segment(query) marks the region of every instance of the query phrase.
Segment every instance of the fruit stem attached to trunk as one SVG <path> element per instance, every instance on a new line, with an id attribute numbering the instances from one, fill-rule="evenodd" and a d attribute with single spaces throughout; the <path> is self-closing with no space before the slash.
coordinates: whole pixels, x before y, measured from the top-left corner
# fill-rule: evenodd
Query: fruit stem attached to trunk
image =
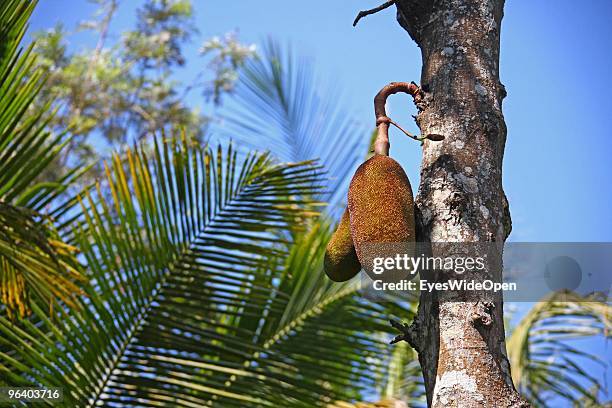
<path id="1" fill-rule="evenodd" d="M 431 134 L 424 136 L 417 136 L 412 134 L 401 127 L 387 116 L 385 107 L 388 96 L 400 92 L 409 94 L 413 96 L 414 103 L 418 104 L 424 95 L 418 85 L 413 82 L 392 82 L 381 89 L 374 98 L 374 103 L 376 119 L 376 124 L 378 131 L 374 144 L 374 153 L 385 156 L 389 155 L 390 145 L 388 131 L 390 123 L 414 140 L 422 142 L 426 139 L 437 141 L 442 140 L 444 137 L 440 135 Z"/>

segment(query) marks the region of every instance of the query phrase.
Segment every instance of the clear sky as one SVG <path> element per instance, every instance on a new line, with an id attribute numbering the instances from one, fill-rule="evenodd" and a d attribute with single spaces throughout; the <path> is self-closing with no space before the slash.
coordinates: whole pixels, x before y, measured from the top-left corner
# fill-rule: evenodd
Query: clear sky
<path id="1" fill-rule="evenodd" d="M 508 137 L 504 167 L 504 185 L 509 198 L 514 225 L 511 239 L 517 241 L 612 241 L 611 146 L 612 82 L 610 77 L 612 48 L 612 0 L 587 0 L 583 2 L 564 0 L 507 0 L 502 28 L 501 78 L 508 92 L 503 108 L 508 128 Z M 420 76 L 420 53 L 417 47 L 395 21 L 394 7 L 362 20 L 356 29 L 351 25 L 358 10 L 375 6 L 380 0 L 353 2 L 343 0 L 321 0 L 299 1 L 262 0 L 204 1 L 194 0 L 199 36 L 187 50 L 189 63 L 184 74 L 190 77 L 203 68 L 203 61 L 197 58 L 197 51 L 203 39 L 237 29 L 242 41 L 257 43 L 268 36 L 291 43 L 299 54 L 312 58 L 322 79 L 332 80 L 345 90 L 345 97 L 340 99 L 348 112 L 369 126 L 373 122 L 372 97 L 381 86 L 391 81 L 418 81 Z M 32 22 L 32 29 L 45 29 L 60 21 L 70 30 L 77 21 L 88 17 L 94 6 L 83 0 L 41 0 Z M 413 181 L 418 179 L 419 147 L 395 132 L 392 136 L 392 155 L 402 163 Z M 406 96 L 394 96 L 389 100 L 389 111 L 395 120 L 417 130 L 410 116 L 415 110 Z M 124 1 L 113 29 L 121 29 L 133 22 L 133 6 L 139 1 Z M 74 37 L 71 46 L 79 47 L 79 37 Z"/>
<path id="2" fill-rule="evenodd" d="M 612 241 L 612 157 L 612 63 L 612 0 L 507 0 L 502 27 L 501 62 L 501 79 L 509 93 L 503 105 L 508 131 L 504 170 L 504 186 L 509 199 L 514 228 L 510 239 L 516 241 Z M 339 99 L 349 113 L 370 127 L 373 122 L 372 98 L 384 84 L 393 81 L 419 81 L 421 58 L 418 48 L 396 22 L 394 7 L 364 19 L 354 29 L 351 25 L 357 11 L 379 5 L 383 0 L 366 0 L 351 2 L 344 0 L 244 0 L 208 1 L 194 0 L 199 37 L 186 52 L 189 63 L 183 74 L 191 78 L 204 66 L 197 57 L 197 50 L 204 39 L 238 29 L 241 41 L 259 43 L 268 36 L 292 44 L 298 54 L 312 58 L 321 77 L 333 81 L 346 91 L 344 97 Z M 88 17 L 95 7 L 83 0 L 41 0 L 32 20 L 32 30 L 46 29 L 61 21 L 70 30 L 76 22 Z M 392 133 L 392 156 L 401 162 L 412 180 L 418 180 L 420 153 L 418 146 L 398 133 Z M 395 120 L 418 132 L 410 116 L 415 109 L 405 95 L 390 98 L 388 111 Z M 112 30 L 128 27 L 133 20 L 133 7 L 140 1 L 124 1 Z M 71 46 L 80 47 L 79 37 L 74 37 Z M 193 104 L 202 103 L 194 97 Z"/>

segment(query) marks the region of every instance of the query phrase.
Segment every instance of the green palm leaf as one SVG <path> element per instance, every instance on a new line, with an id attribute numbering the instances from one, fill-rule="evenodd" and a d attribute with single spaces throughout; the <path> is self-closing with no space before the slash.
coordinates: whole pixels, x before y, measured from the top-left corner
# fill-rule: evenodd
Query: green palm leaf
<path id="1" fill-rule="evenodd" d="M 65 135 L 55 136 L 46 131 L 50 104 L 45 105 L 41 111 L 32 114 L 28 109 L 38 94 L 43 83 L 42 71 L 34 69 L 35 60 L 30 47 L 25 51 L 18 46 L 27 28 L 27 22 L 36 2 L 13 0 L 7 0 L 0 3 L 0 299 L 4 305 L 2 309 L 11 317 L 27 315 L 32 300 L 51 306 L 60 302 L 73 307 L 83 279 L 75 255 L 76 249 L 62 242 L 61 231 L 52 214 L 67 211 L 75 203 L 57 200 L 86 169 L 69 171 L 62 179 L 52 183 L 40 183 L 36 180 L 41 171 L 55 159 L 65 144 Z"/>
<path id="2" fill-rule="evenodd" d="M 398 399 L 407 403 L 412 407 L 426 406 L 426 397 L 424 384 L 421 369 L 416 351 L 409 346 L 406 342 L 401 342 L 394 345 L 393 352 L 391 357 L 387 365 L 387 371 L 384 376 L 378 381 L 380 388 L 379 395 L 385 400 L 391 400 Z M 411 310 L 416 310 L 416 304 L 411 304 Z"/>
<path id="3" fill-rule="evenodd" d="M 514 385 L 536 406 L 547 406 L 547 399 L 554 397 L 562 398 L 571 402 L 581 398 L 597 404 L 597 395 L 592 393 L 592 388 L 601 389 L 606 385 L 580 366 L 586 360 L 605 366 L 605 362 L 597 355 L 571 345 L 571 340 L 597 336 L 608 336 L 612 325 L 612 309 L 609 304 L 597 299 L 582 298 L 570 293 L 563 293 L 552 295 L 535 305 L 512 331 L 507 342 L 507 346 Z"/>
<path id="4" fill-rule="evenodd" d="M 249 300 L 251 310 L 264 310 L 260 315 L 239 314 L 232 319 L 236 332 L 232 337 L 218 339 L 230 348 L 234 344 L 247 344 L 252 348 L 247 355 L 238 355 L 230 358 L 222 352 L 215 357 L 222 364 L 231 364 L 258 375 L 240 375 L 229 373 L 210 377 L 209 381 L 219 381 L 224 390 L 236 395 L 248 395 L 257 399 L 257 406 L 281 406 L 302 407 L 325 406 L 339 400 L 351 401 L 376 392 L 381 378 L 387 376 L 387 368 L 394 355 L 393 349 L 389 347 L 390 327 L 387 321 L 388 313 L 406 313 L 394 303 L 374 303 L 359 296 L 360 282 L 356 280 L 341 284 L 329 281 L 322 270 L 323 255 L 331 230 L 330 225 L 318 220 L 310 231 L 299 236 L 284 263 L 263 281 L 261 287 L 267 288 L 268 294 L 260 299 Z M 224 407 L 236 407 L 245 406 L 241 401 L 230 396 L 213 396 L 210 401 Z"/>
<path id="5" fill-rule="evenodd" d="M 157 138 L 152 152 L 140 146 L 127 151 L 124 160 L 116 154 L 106 169 L 107 179 L 91 192 L 86 190 L 81 198 L 84 214 L 77 240 L 86 262 L 90 280 L 81 312 L 58 311 L 54 322 L 41 316 L 44 324 L 34 325 L 27 321 L 15 325 L 0 317 L 0 329 L 8 352 L 0 353 L 0 369 L 10 385 L 36 384 L 65 387 L 65 406 L 84 406 L 102 403 L 128 406 L 164 403 L 169 405 L 188 406 L 210 399 L 213 395 L 228 396 L 219 384 L 205 381 L 205 372 L 235 370 L 210 358 L 210 353 L 224 347 L 219 339 L 235 333 L 230 321 L 244 302 L 244 293 L 262 293 L 252 270 L 266 271 L 270 260 L 283 258 L 287 244 L 278 243 L 273 232 L 304 223 L 303 219 L 317 214 L 313 207 L 315 203 L 305 197 L 318 193 L 319 168 L 311 162 L 275 164 L 268 154 L 252 154 L 241 160 L 231 146 L 225 151 L 198 147 L 185 135 L 166 139 Z M 233 342 L 226 351 L 228 356 L 247 354 L 252 347 Z M 243 401 L 251 397 L 232 395 Z"/>
<path id="6" fill-rule="evenodd" d="M 332 178 L 325 199 L 333 205 L 346 201 L 346 190 L 351 173 L 361 159 L 369 137 L 369 132 L 344 110 L 339 90 L 332 87 L 323 87 L 315 74 L 312 63 L 303 58 L 297 57 L 290 47 L 283 48 L 275 41 L 269 40 L 264 43 L 260 58 L 249 60 L 241 71 L 233 102 L 228 104 L 224 118 L 225 132 L 256 148 L 274 146 L 274 154 L 283 160 L 291 161 L 318 158 Z"/>

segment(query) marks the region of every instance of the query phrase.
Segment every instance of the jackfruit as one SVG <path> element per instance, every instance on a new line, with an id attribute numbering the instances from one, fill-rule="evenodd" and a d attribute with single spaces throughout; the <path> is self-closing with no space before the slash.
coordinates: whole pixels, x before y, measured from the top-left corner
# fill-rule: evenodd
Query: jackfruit
<path id="1" fill-rule="evenodd" d="M 346 281 L 354 277 L 361 270 L 361 266 L 358 260 L 350 233 L 350 225 L 348 208 L 346 209 L 336 230 L 327 245 L 324 260 L 324 269 L 328 277 L 332 280 L 338 282 Z"/>
<path id="2" fill-rule="evenodd" d="M 398 243 L 402 245 L 415 242 L 415 222 L 413 194 L 409 179 L 399 163 L 387 156 L 376 154 L 358 168 L 350 184 L 348 195 L 348 209 L 350 216 L 350 228 L 352 241 L 360 264 L 367 270 L 371 264 L 376 251 L 370 244 Z"/>

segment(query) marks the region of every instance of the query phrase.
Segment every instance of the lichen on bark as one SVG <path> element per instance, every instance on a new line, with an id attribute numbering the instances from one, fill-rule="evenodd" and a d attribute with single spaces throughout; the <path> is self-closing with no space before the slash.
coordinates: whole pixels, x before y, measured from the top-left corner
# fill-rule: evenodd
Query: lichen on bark
<path id="1" fill-rule="evenodd" d="M 417 212 L 417 240 L 425 242 L 495 242 L 502 245 L 509 233 L 511 226 L 507 201 L 502 186 L 502 164 L 506 135 L 506 128 L 502 111 L 502 101 L 506 94 L 499 77 L 500 33 L 504 0 L 396 0 L 398 21 L 420 48 L 422 53 L 421 88 L 424 92 L 416 119 L 422 134 L 440 134 L 446 136 L 443 142 L 424 141 L 421 169 L 421 182 L 416 199 Z M 494 406 L 514 407 L 529 406 L 520 397 L 512 384 L 505 348 L 502 296 L 498 294 L 481 300 L 439 301 L 435 293 L 422 292 L 415 324 L 419 329 L 419 338 L 414 339 L 423 371 L 429 406 L 489 407 Z M 494 271 L 488 271 L 479 278 L 493 278 Z M 444 275 L 425 278 L 444 279 Z"/>

